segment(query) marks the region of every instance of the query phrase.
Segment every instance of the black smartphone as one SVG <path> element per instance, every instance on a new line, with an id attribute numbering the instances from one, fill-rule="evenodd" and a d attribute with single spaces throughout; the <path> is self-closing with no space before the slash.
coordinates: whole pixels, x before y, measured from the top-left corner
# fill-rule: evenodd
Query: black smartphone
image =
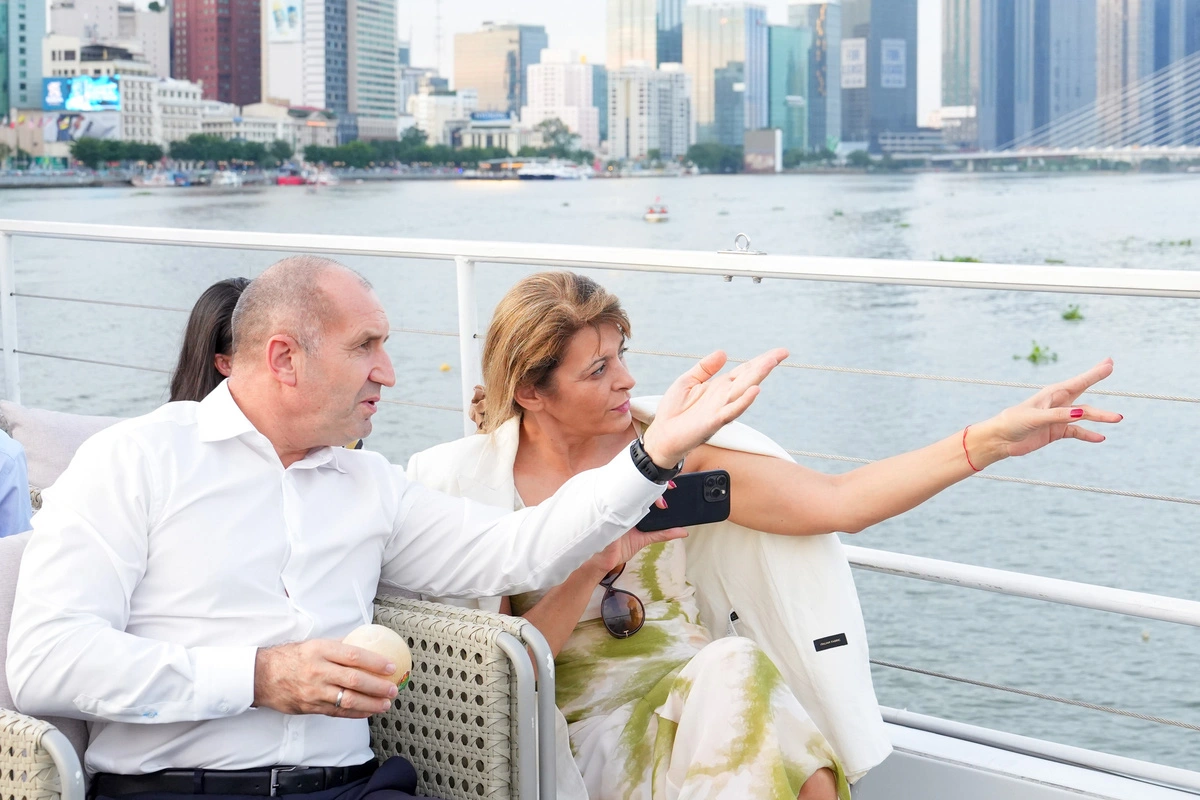
<path id="1" fill-rule="evenodd" d="M 726 520 L 730 512 L 730 475 L 722 469 L 702 472 L 682 474 L 674 478 L 675 488 L 667 491 L 664 496 L 668 503 L 668 509 L 652 506 L 649 512 L 635 527 L 645 532 L 717 522 Z"/>

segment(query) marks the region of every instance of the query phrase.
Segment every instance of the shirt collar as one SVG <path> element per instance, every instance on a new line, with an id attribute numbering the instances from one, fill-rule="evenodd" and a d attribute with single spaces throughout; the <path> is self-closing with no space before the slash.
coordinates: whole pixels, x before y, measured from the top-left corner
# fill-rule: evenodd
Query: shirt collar
<path id="1" fill-rule="evenodd" d="M 269 447 L 273 448 L 266 436 L 257 430 L 238 405 L 230 393 L 227 378 L 201 401 L 197 417 L 199 439 L 203 442 L 214 442 L 237 438 L 252 432 Z M 326 446 L 311 449 L 305 457 L 291 466 L 298 468 L 316 468 L 327 466 L 343 474 L 347 471 L 340 465 L 336 448 Z"/>
<path id="2" fill-rule="evenodd" d="M 237 437 L 249 432 L 257 432 L 250 420 L 244 414 L 233 398 L 228 388 L 228 379 L 221 383 L 201 401 L 197 417 L 199 438 L 206 443 L 226 440 Z"/>

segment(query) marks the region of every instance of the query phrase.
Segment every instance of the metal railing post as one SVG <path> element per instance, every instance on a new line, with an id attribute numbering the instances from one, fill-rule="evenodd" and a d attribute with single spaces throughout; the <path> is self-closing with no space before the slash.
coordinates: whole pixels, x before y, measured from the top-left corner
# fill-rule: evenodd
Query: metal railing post
<path id="1" fill-rule="evenodd" d="M 470 407 L 475 385 L 482 383 L 480 346 L 476 338 L 478 331 L 478 309 L 476 299 L 475 262 L 465 257 L 455 256 L 457 289 L 461 383 L 464 435 L 468 436 L 476 433 L 476 426 L 470 417 Z"/>
<path id="2" fill-rule="evenodd" d="M 15 290 L 15 270 L 12 254 L 12 236 L 8 233 L 0 233 L 0 327 L 2 325 L 6 398 L 11 402 L 20 403 L 20 385 L 17 346 L 17 328 Z"/>

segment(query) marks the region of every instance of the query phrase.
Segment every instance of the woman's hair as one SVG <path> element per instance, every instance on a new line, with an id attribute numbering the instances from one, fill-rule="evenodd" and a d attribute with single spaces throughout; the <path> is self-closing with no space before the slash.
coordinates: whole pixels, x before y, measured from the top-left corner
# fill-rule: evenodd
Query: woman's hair
<path id="1" fill-rule="evenodd" d="M 590 278 L 565 271 L 536 273 L 520 281 L 506 293 L 497 306 L 487 333 L 482 358 L 483 377 L 487 390 L 484 400 L 482 431 L 491 431 L 522 411 L 515 398 L 518 389 L 532 386 L 544 392 L 552 389 L 552 373 L 559 364 L 572 337 L 584 327 L 598 328 L 606 324 L 615 324 L 625 338 L 631 334 L 630 322 L 618 299 Z"/>
<path id="2" fill-rule="evenodd" d="M 200 401 L 226 377 L 215 368 L 214 356 L 218 354 L 230 355 L 232 351 L 232 318 L 234 309 L 243 292 L 250 283 L 249 279 L 238 277 L 219 281 L 204 291 L 194 306 L 188 320 L 179 359 L 171 380 L 170 401 Z"/>

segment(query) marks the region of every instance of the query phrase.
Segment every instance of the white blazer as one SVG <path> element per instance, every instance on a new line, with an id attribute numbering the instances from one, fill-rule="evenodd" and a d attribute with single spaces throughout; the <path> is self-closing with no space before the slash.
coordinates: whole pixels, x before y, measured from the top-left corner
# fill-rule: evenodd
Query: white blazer
<path id="1" fill-rule="evenodd" d="M 864 623 L 848 561 L 838 535 L 780 536 L 752 530 L 727 522 L 695 527 L 685 542 L 688 580 L 695 588 L 702 622 L 715 637 L 725 633 L 731 609 L 739 614 L 739 633 L 756 641 L 773 662 L 832 747 L 852 783 L 885 759 L 892 750 L 873 688 Z M 515 508 L 517 499 L 513 470 L 519 439 L 519 418 L 512 418 L 489 435 L 474 435 L 415 454 L 408 463 L 408 477 L 435 489 L 506 508 Z M 708 441 L 713 446 L 793 460 L 778 444 L 753 429 L 735 421 L 721 430 Z M 637 398 L 631 404 L 635 420 L 643 427 L 652 421 L 658 397 Z M 438 599 L 447 602 L 498 611 L 500 597 L 468 601 Z M 567 768 L 560 752 L 559 769 Z"/>

